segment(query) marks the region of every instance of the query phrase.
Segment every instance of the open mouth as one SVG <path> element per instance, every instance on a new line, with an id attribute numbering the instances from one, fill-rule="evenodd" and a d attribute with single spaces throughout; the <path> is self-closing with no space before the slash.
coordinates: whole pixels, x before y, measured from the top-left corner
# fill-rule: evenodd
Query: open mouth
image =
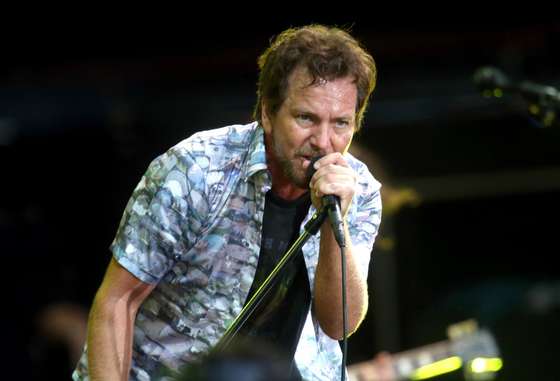
<path id="1" fill-rule="evenodd" d="M 304 169 L 307 169 L 311 161 L 312 157 L 313 156 L 302 156 L 300 157 L 302 161 L 302 165 Z"/>

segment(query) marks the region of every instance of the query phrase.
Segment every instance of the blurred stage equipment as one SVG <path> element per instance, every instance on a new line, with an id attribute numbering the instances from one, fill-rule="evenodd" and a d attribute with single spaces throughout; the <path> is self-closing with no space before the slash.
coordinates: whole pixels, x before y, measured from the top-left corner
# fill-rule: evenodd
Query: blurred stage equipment
<path id="1" fill-rule="evenodd" d="M 448 340 L 435 343 L 391 355 L 391 361 L 395 380 L 422 380 L 459 370 L 462 366 L 465 379 L 469 381 L 484 381 L 493 380 L 498 372 L 502 367 L 502 362 L 496 342 L 492 334 L 487 329 L 479 329 L 476 321 L 472 319 L 451 325 L 447 328 Z M 375 366 L 374 360 L 353 364 L 348 367 L 349 381 L 359 381 L 376 380 L 370 374 Z"/>
<path id="2" fill-rule="evenodd" d="M 557 120 L 557 115 L 560 111 L 560 92 L 554 87 L 536 83 L 529 81 L 512 81 L 509 77 L 496 67 L 488 66 L 484 66 L 476 70 L 473 77 L 475 83 L 479 91 L 486 97 L 495 97 L 500 98 L 506 93 L 515 93 L 519 94 L 525 99 L 528 104 L 528 112 L 535 118 L 539 120 L 543 127 L 551 127 Z"/>

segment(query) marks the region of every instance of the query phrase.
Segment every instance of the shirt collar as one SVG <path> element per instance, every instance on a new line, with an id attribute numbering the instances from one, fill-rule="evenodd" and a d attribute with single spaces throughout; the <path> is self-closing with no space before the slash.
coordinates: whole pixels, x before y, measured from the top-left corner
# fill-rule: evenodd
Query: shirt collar
<path id="1" fill-rule="evenodd" d="M 254 122 L 254 130 L 249 147 L 247 158 L 242 170 L 242 178 L 246 181 L 250 177 L 259 172 L 267 169 L 266 158 L 266 151 L 264 141 L 264 132 L 263 127 L 259 126 L 258 122 Z"/>

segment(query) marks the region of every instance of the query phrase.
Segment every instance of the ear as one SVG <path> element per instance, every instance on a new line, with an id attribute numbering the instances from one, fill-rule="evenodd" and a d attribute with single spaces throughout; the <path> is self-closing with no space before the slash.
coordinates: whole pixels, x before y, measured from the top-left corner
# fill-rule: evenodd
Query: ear
<path id="1" fill-rule="evenodd" d="M 261 117 L 263 128 L 266 134 L 270 134 L 272 131 L 272 125 L 265 102 L 263 101 L 262 100 L 261 107 Z"/>

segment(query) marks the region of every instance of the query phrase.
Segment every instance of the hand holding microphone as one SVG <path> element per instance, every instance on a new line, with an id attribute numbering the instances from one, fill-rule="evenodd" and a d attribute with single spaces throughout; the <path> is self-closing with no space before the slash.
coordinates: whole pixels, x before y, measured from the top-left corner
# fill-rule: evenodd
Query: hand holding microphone
<path id="1" fill-rule="evenodd" d="M 336 152 L 323 156 L 319 156 L 312 159 L 307 170 L 310 188 L 311 198 L 314 206 L 319 210 L 323 207 L 328 213 L 331 226 L 336 239 L 341 247 L 345 246 L 344 221 L 343 217 L 345 216 L 351 203 L 355 190 L 356 180 L 356 176 L 353 170 L 349 167 L 341 153 Z"/>

